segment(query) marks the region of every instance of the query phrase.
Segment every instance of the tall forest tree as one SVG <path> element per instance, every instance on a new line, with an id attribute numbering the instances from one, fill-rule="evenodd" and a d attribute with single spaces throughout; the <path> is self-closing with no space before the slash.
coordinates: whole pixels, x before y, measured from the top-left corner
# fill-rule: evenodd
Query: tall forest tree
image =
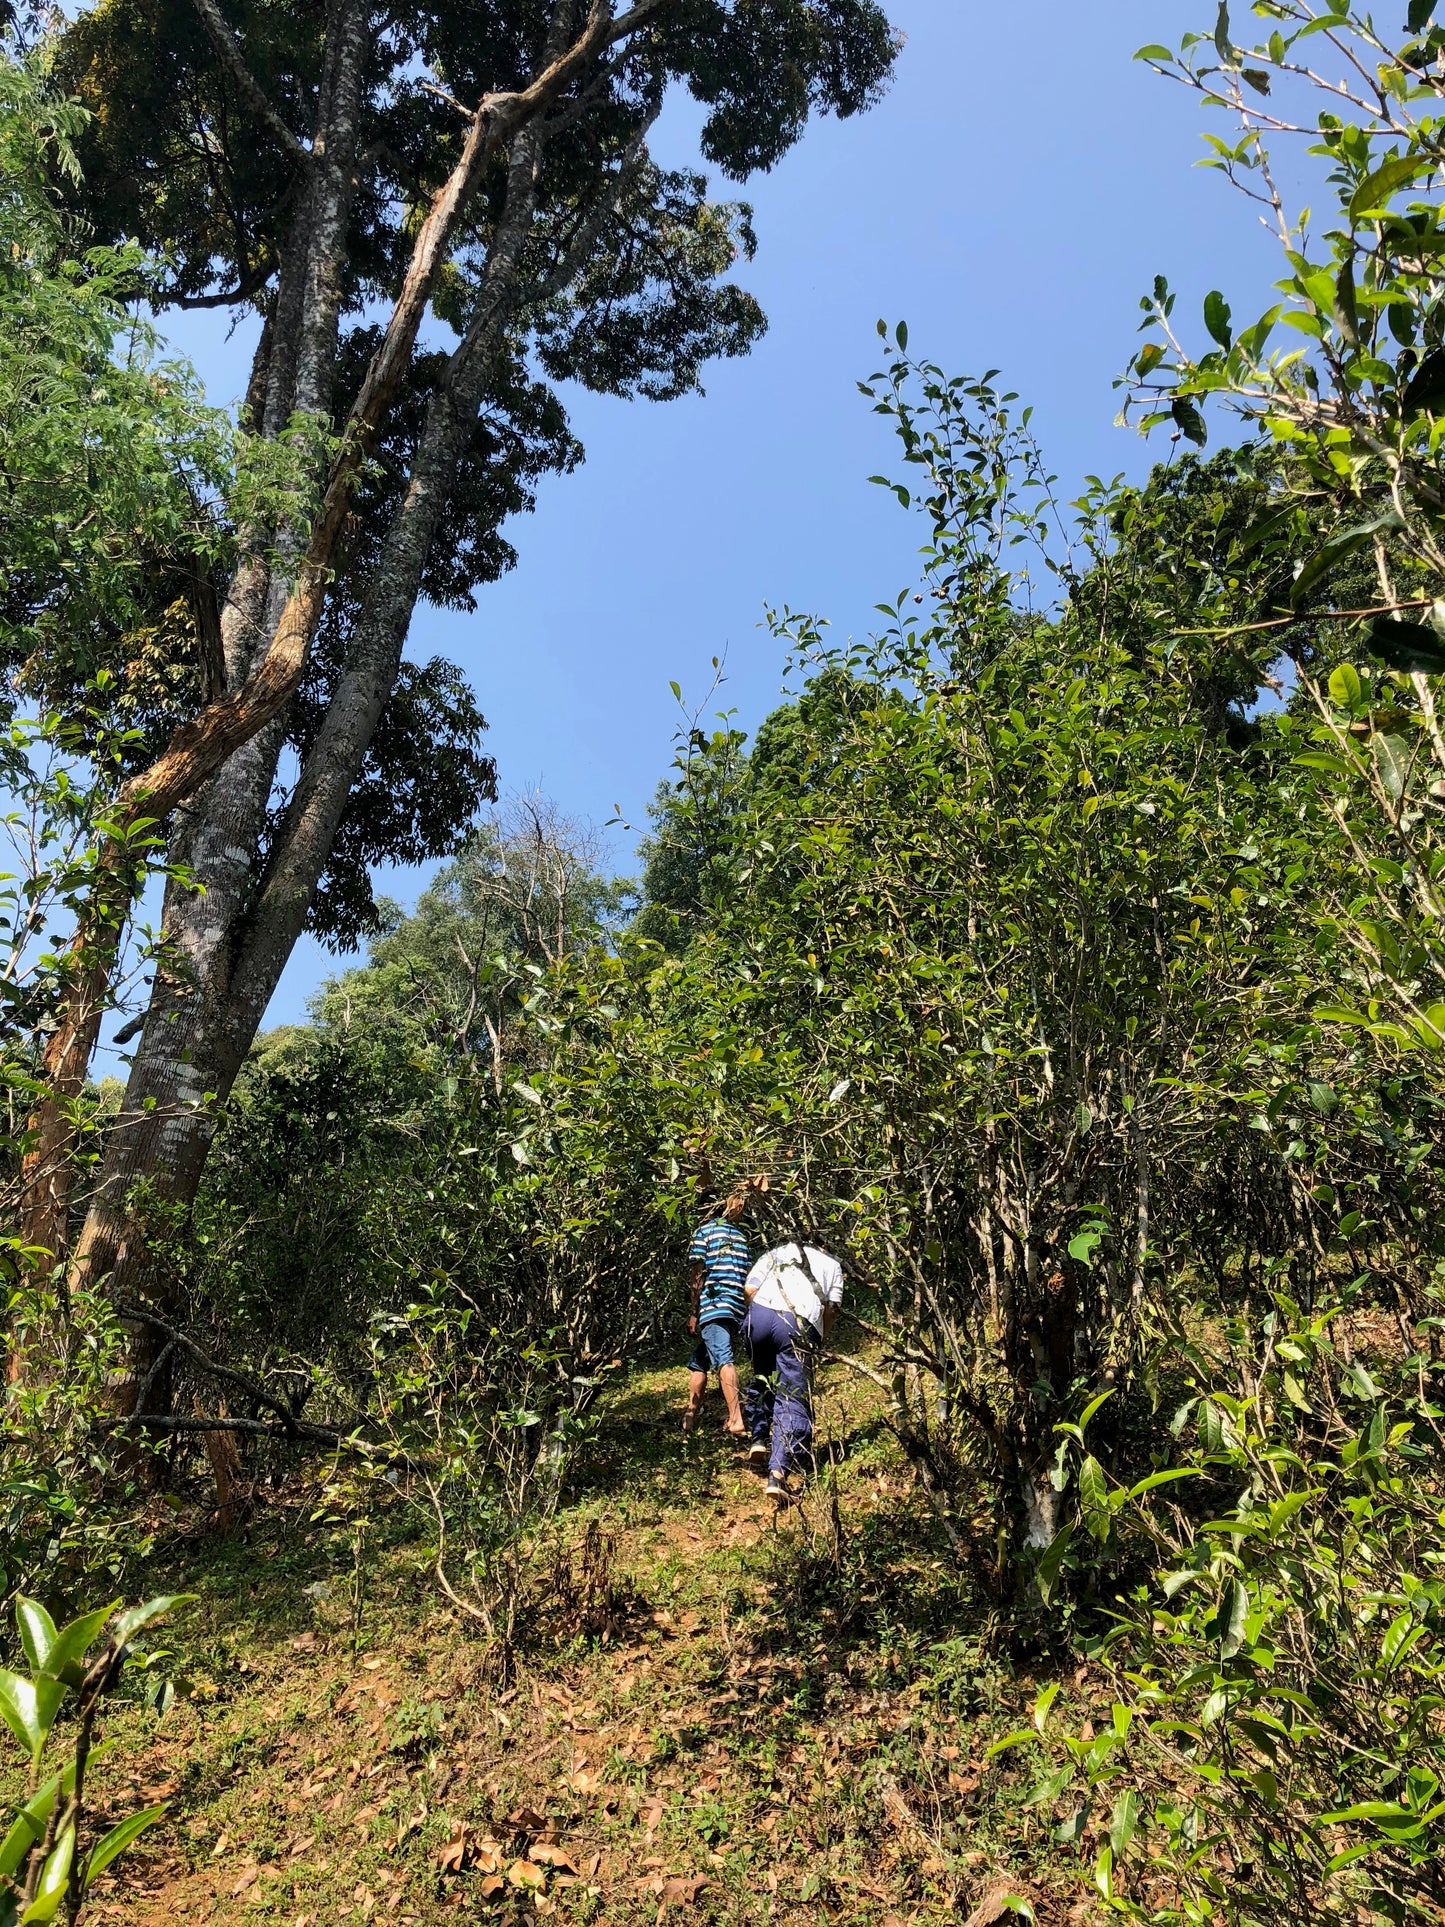
<path id="1" fill-rule="evenodd" d="M 600 392 L 665 399 L 693 388 L 708 357 L 745 352 L 764 324 L 753 298 L 721 278 L 752 242 L 747 208 L 713 202 L 701 174 L 659 167 L 646 142 L 670 89 L 680 83 L 702 107 L 702 158 L 733 180 L 776 163 L 817 113 L 864 110 L 885 84 L 897 43 L 876 0 L 641 0 L 625 10 L 604 0 L 492 0 L 487 6 L 381 9 L 359 0 L 282 9 L 204 0 L 106 0 L 66 30 L 63 72 L 93 116 L 84 149 L 89 217 L 99 233 L 135 233 L 169 262 L 156 304 L 256 310 L 263 320 L 245 405 L 251 435 L 281 447 L 311 438 L 327 451 L 316 514 L 239 531 L 240 560 L 180 641 L 179 691 L 147 717 L 155 750 L 188 729 L 184 782 L 148 780 L 187 880 L 167 891 L 164 968 L 158 968 L 124 1103 L 73 1259 L 79 1279 L 112 1274 L 122 1295 L 142 1283 L 145 1231 L 130 1209 L 137 1181 L 171 1212 L 190 1205 L 214 1122 L 301 930 L 344 944 L 370 924 L 369 864 L 386 855 L 445 851 L 490 788 L 479 713 L 447 664 L 403 668 L 402 653 L 417 597 L 461 606 L 513 559 L 498 527 L 543 472 L 578 458 L 550 382 L 577 380 Z M 67 1240 L 63 1200 L 31 1230 L 56 1250 Z"/>

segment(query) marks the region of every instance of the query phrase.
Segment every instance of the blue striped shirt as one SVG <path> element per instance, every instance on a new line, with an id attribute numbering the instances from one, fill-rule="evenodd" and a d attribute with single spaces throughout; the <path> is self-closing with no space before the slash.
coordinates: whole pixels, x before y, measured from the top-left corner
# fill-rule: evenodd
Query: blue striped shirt
<path id="1" fill-rule="evenodd" d="M 745 1283 L 752 1263 L 747 1236 L 735 1225 L 720 1217 L 705 1223 L 694 1233 L 688 1252 L 689 1261 L 703 1265 L 704 1275 L 698 1314 L 699 1324 L 720 1320 L 741 1321 L 746 1311 Z"/>

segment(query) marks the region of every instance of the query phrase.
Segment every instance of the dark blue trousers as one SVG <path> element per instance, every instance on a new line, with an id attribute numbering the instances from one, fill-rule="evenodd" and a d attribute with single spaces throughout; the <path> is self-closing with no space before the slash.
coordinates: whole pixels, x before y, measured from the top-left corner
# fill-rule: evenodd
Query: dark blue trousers
<path id="1" fill-rule="evenodd" d="M 784 1474 L 807 1461 L 813 1432 L 808 1377 L 806 1346 L 812 1331 L 791 1314 L 752 1304 L 742 1333 L 755 1376 L 745 1391 L 746 1414 L 752 1441 L 769 1443 L 771 1473 Z"/>

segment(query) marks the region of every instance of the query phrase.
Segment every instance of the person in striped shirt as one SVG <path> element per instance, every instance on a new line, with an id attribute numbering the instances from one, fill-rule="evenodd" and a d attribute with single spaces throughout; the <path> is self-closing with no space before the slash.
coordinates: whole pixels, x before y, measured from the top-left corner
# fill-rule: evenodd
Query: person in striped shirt
<path id="1" fill-rule="evenodd" d="M 693 1235 L 688 1252 L 691 1311 L 687 1330 L 697 1340 L 688 1361 L 689 1395 L 683 1422 L 684 1433 L 693 1431 L 700 1413 L 710 1370 L 716 1371 L 727 1409 L 726 1433 L 738 1439 L 749 1436 L 741 1411 L 737 1373 L 733 1352 L 747 1307 L 744 1287 L 753 1262 L 749 1242 L 741 1224 L 747 1201 L 746 1189 L 729 1194 L 720 1213 L 704 1222 Z"/>

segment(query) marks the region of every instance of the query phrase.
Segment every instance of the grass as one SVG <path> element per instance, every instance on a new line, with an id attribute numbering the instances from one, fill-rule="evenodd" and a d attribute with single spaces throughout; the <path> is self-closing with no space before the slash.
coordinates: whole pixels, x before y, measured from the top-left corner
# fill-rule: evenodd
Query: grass
<path id="1" fill-rule="evenodd" d="M 140 1770 L 99 1769 L 97 1790 L 117 1814 L 149 1799 L 169 1799 L 170 1817 L 98 1890 L 92 1917 L 134 1924 L 286 1922 L 295 1927 L 553 1919 L 622 1927 L 674 1917 L 732 1927 L 827 1920 L 868 1926 L 1006 1916 L 1004 1895 L 1027 1897 L 1041 1922 L 1085 1919 L 1089 1841 L 1057 1846 L 1048 1809 L 1022 1805 L 1033 1775 L 1011 1754 L 988 1758 L 991 1741 L 1026 1720 L 1038 1682 L 1013 1676 L 986 1608 L 972 1597 L 878 1415 L 873 1388 L 830 1366 L 819 1403 L 824 1465 L 802 1503 L 777 1518 L 708 1407 L 707 1428 L 685 1444 L 680 1435 L 681 1372 L 645 1369 L 611 1391 L 552 1533 L 537 1548 L 517 1670 L 501 1685 L 487 1647 L 435 1589 L 427 1546 L 406 1536 L 402 1507 L 376 1513 L 338 1485 L 290 1493 L 232 1540 L 175 1540 L 153 1586 L 197 1591 L 201 1601 L 173 1632 L 184 1689 L 166 1719 L 120 1705 L 107 1717 Z M 580 1549 L 589 1532 L 606 1581 L 579 1589 Z"/>

